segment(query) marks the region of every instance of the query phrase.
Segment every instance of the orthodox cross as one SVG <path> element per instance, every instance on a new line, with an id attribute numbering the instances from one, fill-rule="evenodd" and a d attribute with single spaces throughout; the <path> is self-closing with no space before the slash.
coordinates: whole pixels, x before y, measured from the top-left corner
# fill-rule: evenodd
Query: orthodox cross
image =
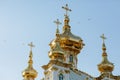
<path id="1" fill-rule="evenodd" d="M 32 51 L 32 48 L 35 47 L 32 42 L 27 45 L 30 46 L 30 50 Z"/>
<path id="2" fill-rule="evenodd" d="M 67 3 L 65 7 L 63 5 L 62 7 L 66 12 L 66 17 L 68 15 L 68 11 L 73 11 L 70 9 L 69 8 Z"/>
<path id="3" fill-rule="evenodd" d="M 104 35 L 103 33 L 102 36 L 100 36 L 103 40 L 103 42 L 104 44 L 104 40 L 107 39 Z"/>
<path id="4" fill-rule="evenodd" d="M 57 29 L 58 27 L 58 26 L 62 24 L 59 20 L 58 18 L 56 21 L 53 22 L 57 25 Z"/>

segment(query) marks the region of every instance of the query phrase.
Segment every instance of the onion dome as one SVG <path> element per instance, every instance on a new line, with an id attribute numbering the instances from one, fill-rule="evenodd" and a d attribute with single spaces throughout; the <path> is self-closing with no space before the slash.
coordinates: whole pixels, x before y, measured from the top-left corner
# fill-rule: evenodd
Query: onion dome
<path id="1" fill-rule="evenodd" d="M 31 49 L 29 56 L 28 66 L 22 73 L 22 74 L 25 79 L 30 78 L 36 78 L 38 73 L 37 72 L 33 67 L 33 62 L 32 58 L 33 56 L 32 51 Z M 33 47 L 32 43 L 30 44 L 28 45 L 32 47 Z"/>
<path id="2" fill-rule="evenodd" d="M 81 52 L 79 51 L 83 48 L 84 44 L 83 41 L 80 37 L 73 34 L 72 35 L 71 28 L 69 25 L 70 20 L 68 15 L 67 12 L 72 10 L 70 8 L 69 10 L 67 3 L 65 7 L 61 7 L 65 10 L 66 10 L 65 18 L 64 19 L 63 31 L 60 35 L 59 33 L 60 41 L 59 42 L 62 49 L 66 51 L 68 50 L 69 51 L 73 51 L 77 54 Z M 50 42 L 50 47 L 52 48 L 55 42 L 55 39 Z M 61 23 L 57 22 L 55 23 L 58 25 Z"/>
<path id="3" fill-rule="evenodd" d="M 61 7 L 66 10 L 66 12 L 64 20 L 63 31 L 60 35 L 61 40 L 60 41 L 61 47 L 65 50 L 73 51 L 78 54 L 83 47 L 84 45 L 83 41 L 80 37 L 73 34 L 72 34 L 70 25 L 69 24 L 70 20 L 68 15 L 67 12 L 72 10 L 70 8 L 69 10 L 67 3 L 65 7 Z"/>
<path id="4" fill-rule="evenodd" d="M 67 38 L 76 42 L 82 41 L 82 39 L 78 36 L 75 35 L 71 33 L 71 28 L 70 30 L 71 26 L 70 28 L 69 23 L 70 20 L 68 16 L 66 14 L 65 16 L 63 30 L 63 32 L 60 36 L 60 37 L 65 38 Z"/>
<path id="5" fill-rule="evenodd" d="M 98 68 L 101 73 L 108 72 L 112 72 L 114 68 L 114 67 L 113 63 L 109 62 L 109 60 L 107 58 L 106 47 L 104 41 L 104 39 L 107 39 L 103 36 L 105 35 L 101 36 L 102 39 L 103 37 L 103 41 L 102 50 L 103 50 L 102 57 L 102 61 L 99 65 L 98 63 Z"/>
<path id="6" fill-rule="evenodd" d="M 54 41 L 50 51 L 49 52 L 49 57 L 53 60 L 59 60 L 63 61 L 64 57 L 64 52 L 60 46 L 59 39 L 60 41 L 59 30 L 57 25 L 56 34 L 56 39 Z M 57 21 L 58 22 L 59 22 L 58 18 Z"/>

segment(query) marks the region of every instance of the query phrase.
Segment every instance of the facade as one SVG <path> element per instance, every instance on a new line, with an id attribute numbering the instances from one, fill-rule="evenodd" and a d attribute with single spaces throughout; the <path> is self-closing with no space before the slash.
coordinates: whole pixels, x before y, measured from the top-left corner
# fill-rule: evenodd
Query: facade
<path id="1" fill-rule="evenodd" d="M 102 58 L 103 58 L 101 63 L 99 64 L 98 65 L 98 69 L 100 72 L 101 73 L 99 77 L 94 77 L 82 71 L 78 70 L 77 65 L 78 61 L 78 57 L 77 57 L 80 53 L 80 52 L 85 45 L 82 39 L 78 36 L 74 35 L 71 31 L 71 26 L 69 24 L 70 20 L 67 12 L 72 10 L 68 8 L 68 5 L 64 6 L 66 7 L 61 7 L 66 10 L 66 14 L 65 15 L 63 29 L 61 34 L 59 31 L 58 26 L 61 24 L 58 19 L 54 22 L 57 24 L 57 27 L 55 35 L 55 39 L 52 40 L 49 45 L 50 45 L 50 51 L 48 53 L 50 60 L 48 63 L 48 64 L 42 66 L 42 67 L 44 70 L 44 75 L 45 75 L 43 79 L 41 80 L 120 80 L 120 76 L 114 76 L 112 73 L 113 69 L 114 71 L 114 67 L 113 63 L 109 62 L 108 58 L 107 60 L 107 55 L 105 43 L 104 41 L 105 39 L 104 35 L 101 36 L 102 40 L 103 38 L 102 51 L 103 49 Z M 32 49 L 30 51 L 29 61 L 28 62 L 28 66 L 22 73 L 24 80 L 35 80 L 35 77 L 36 79 L 38 73 L 37 72 L 33 67 L 32 54 Z M 32 48 L 33 46 L 32 43 L 28 45 Z"/>

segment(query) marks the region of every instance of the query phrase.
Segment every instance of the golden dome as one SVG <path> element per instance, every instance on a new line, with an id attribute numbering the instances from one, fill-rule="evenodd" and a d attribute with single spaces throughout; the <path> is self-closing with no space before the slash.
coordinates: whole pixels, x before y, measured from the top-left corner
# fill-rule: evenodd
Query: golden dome
<path id="1" fill-rule="evenodd" d="M 79 37 L 72 34 L 70 29 L 69 22 L 70 20 L 68 15 L 68 11 L 73 11 L 70 9 L 69 8 L 67 3 L 65 7 L 64 6 L 62 7 L 66 12 L 65 16 L 63 29 L 63 33 L 61 34 L 60 35 L 61 38 L 67 38 L 71 40 L 79 42 L 80 41 L 81 41 L 83 40 Z"/>
<path id="2" fill-rule="evenodd" d="M 83 47 L 84 45 L 83 41 L 80 37 L 73 34 L 72 33 L 69 25 L 69 21 L 70 21 L 68 16 L 66 15 L 65 14 L 64 26 L 63 27 L 63 31 L 60 35 L 60 44 L 63 49 L 73 51 L 77 53 L 78 54 Z"/>
<path id="3" fill-rule="evenodd" d="M 69 9 L 67 3 L 65 7 L 61 7 L 66 10 L 65 18 L 64 19 L 63 31 L 60 35 L 59 33 L 60 41 L 60 45 L 63 50 L 66 50 L 73 51 L 77 54 L 80 53 L 81 48 L 82 49 L 85 44 L 84 44 L 82 39 L 80 37 L 73 34 L 72 33 L 69 25 L 69 21 L 70 21 L 69 17 L 67 13 L 69 11 L 71 11 L 71 9 Z M 55 43 L 55 39 L 50 42 L 50 47 L 52 48 L 53 47 Z M 59 22 L 56 23 L 59 24 Z"/>
<path id="4" fill-rule="evenodd" d="M 31 67 L 29 67 L 25 69 L 22 73 L 23 77 L 27 76 L 26 77 L 32 76 L 30 77 L 36 78 L 37 76 L 37 71 Z"/>
<path id="5" fill-rule="evenodd" d="M 49 53 L 49 57 L 52 57 L 50 56 L 56 53 L 63 54 L 64 54 L 64 52 L 60 46 L 60 45 L 57 39 L 56 39 L 54 43 L 54 45 L 52 49 L 51 49 Z"/>
<path id="6" fill-rule="evenodd" d="M 114 67 L 113 63 L 109 62 L 107 58 L 107 53 L 103 53 L 102 58 L 103 56 L 103 59 L 101 63 L 99 65 L 98 63 L 98 68 L 100 72 L 112 72 L 114 68 Z"/>
<path id="7" fill-rule="evenodd" d="M 32 56 L 33 58 L 32 51 L 31 49 L 29 56 L 28 66 L 22 73 L 23 77 L 27 78 L 28 77 L 36 78 L 38 73 L 37 72 L 33 67 L 33 63 Z M 30 46 L 33 47 L 32 42 Z"/>
<path id="8" fill-rule="evenodd" d="M 98 68 L 100 72 L 112 72 L 114 68 L 114 67 L 113 63 L 109 62 L 107 58 L 106 47 L 104 41 L 104 39 L 107 39 L 103 36 L 105 35 L 101 36 L 102 39 L 103 37 L 103 41 L 102 50 L 103 50 L 102 57 L 103 58 L 101 63 L 99 65 L 98 63 Z"/>
<path id="9" fill-rule="evenodd" d="M 60 46 L 59 40 L 60 42 L 59 30 L 57 26 L 56 33 L 56 38 L 53 42 L 51 49 L 49 52 L 49 57 L 52 59 L 58 59 L 63 60 L 64 56 L 64 52 L 62 48 Z M 51 45 L 51 44 L 50 43 L 50 45 Z"/>
<path id="10" fill-rule="evenodd" d="M 69 25 L 69 21 L 70 21 L 68 16 L 66 14 L 65 17 L 63 29 L 63 33 L 61 34 L 60 35 L 61 38 L 68 38 L 68 39 L 78 42 L 83 40 L 78 36 L 75 35 L 71 33 L 71 28 L 70 30 L 71 27 Z"/>

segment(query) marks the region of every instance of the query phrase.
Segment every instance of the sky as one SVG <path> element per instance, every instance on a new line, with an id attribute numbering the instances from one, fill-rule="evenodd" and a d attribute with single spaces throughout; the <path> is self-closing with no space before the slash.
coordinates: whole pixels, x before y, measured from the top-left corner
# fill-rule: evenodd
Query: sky
<path id="1" fill-rule="evenodd" d="M 100 74 L 97 68 L 97 65 L 101 62 L 102 58 L 101 56 L 102 52 L 102 39 L 99 37 L 104 33 L 107 38 L 105 41 L 107 49 L 108 58 L 110 62 L 114 63 L 115 67 L 113 73 L 115 75 L 120 75 L 120 48 L 120 36 L 119 38 L 120 30 L 120 0 L 0 0 L 0 76 L 1 80 L 21 80 L 23 79 L 22 75 L 22 71 L 27 67 L 28 58 L 30 49 L 28 45 L 28 43 L 32 42 L 35 46 L 33 49 L 33 55 L 34 67 L 37 71 L 38 72 L 38 76 L 35 80 L 40 80 L 43 76 L 44 78 L 43 70 L 40 66 L 45 65 L 49 62 L 48 53 L 49 49 L 50 51 L 49 42 L 55 38 L 55 34 L 56 26 L 54 23 L 54 20 L 58 19 L 63 23 L 59 27 L 61 33 L 62 31 L 64 16 L 65 12 L 61 7 L 67 4 L 71 10 L 73 11 L 69 12 L 70 24 L 72 33 L 82 38 L 85 45 L 81 52 L 78 56 L 78 69 L 91 75 L 92 76 L 96 77 L 100 75 Z"/>

